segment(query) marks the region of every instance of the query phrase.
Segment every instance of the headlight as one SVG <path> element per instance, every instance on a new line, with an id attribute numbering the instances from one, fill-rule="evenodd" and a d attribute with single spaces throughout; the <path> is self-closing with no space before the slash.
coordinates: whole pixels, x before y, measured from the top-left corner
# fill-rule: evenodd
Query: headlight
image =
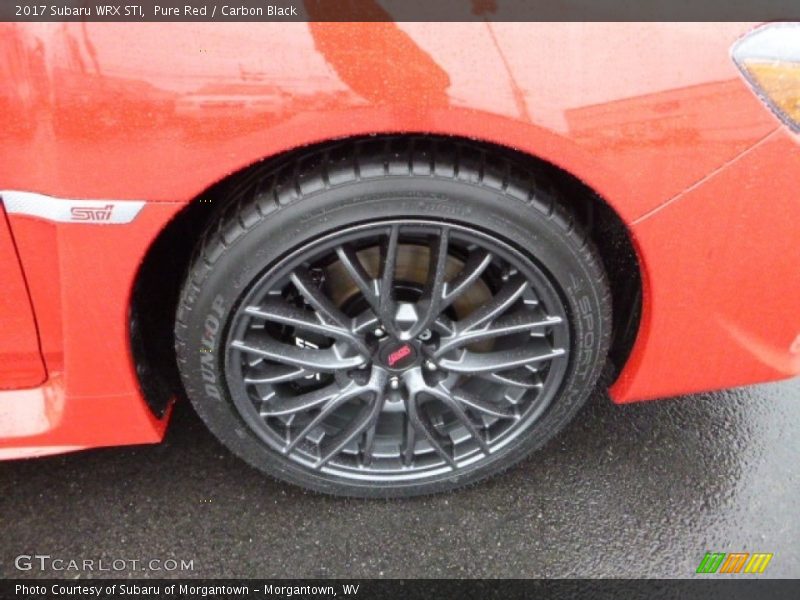
<path id="1" fill-rule="evenodd" d="M 737 66 L 762 100 L 785 122 L 796 131 L 800 131 L 800 23 L 774 23 L 754 30 L 738 41 L 732 48 L 732 57 Z"/>

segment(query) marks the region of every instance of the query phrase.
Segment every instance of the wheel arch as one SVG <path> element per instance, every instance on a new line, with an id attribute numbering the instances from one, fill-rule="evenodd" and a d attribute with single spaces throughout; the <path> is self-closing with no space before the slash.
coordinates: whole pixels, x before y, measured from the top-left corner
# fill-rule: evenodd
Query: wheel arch
<path id="1" fill-rule="evenodd" d="M 331 149 L 366 138 L 422 137 L 458 140 L 486 151 L 512 157 L 518 163 L 545 169 L 552 181 L 570 202 L 575 219 L 586 229 L 599 251 L 610 281 L 614 308 L 614 328 L 605 383 L 610 384 L 621 371 L 629 357 L 639 330 L 642 312 L 643 270 L 631 232 L 620 213 L 602 196 L 573 174 L 542 158 L 523 151 L 489 141 L 463 137 L 416 133 L 405 133 L 374 136 L 351 136 L 302 146 L 263 158 L 227 175 L 203 190 L 188 202 L 162 229 L 150 245 L 137 271 L 130 303 L 130 343 L 140 387 L 150 409 L 157 415 L 162 415 L 175 395 L 183 393 L 175 357 L 173 335 L 175 314 L 184 277 L 204 231 L 225 208 L 227 200 L 248 183 L 253 175 L 304 155 Z"/>

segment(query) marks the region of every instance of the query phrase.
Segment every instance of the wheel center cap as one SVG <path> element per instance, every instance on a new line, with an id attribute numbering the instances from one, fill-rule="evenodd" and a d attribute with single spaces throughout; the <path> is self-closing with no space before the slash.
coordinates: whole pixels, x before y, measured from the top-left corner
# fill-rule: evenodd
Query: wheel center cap
<path id="1" fill-rule="evenodd" d="M 380 346 L 378 353 L 379 361 L 388 369 L 395 372 L 404 370 L 417 364 L 420 354 L 418 350 L 412 343 L 393 340 L 389 340 Z"/>

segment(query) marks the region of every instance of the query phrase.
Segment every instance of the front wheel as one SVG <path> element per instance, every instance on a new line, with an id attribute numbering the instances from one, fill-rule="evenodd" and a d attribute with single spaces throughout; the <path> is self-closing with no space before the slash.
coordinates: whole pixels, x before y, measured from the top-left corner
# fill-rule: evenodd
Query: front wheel
<path id="1" fill-rule="evenodd" d="M 183 290 L 176 327 L 178 361 L 187 394 L 213 433 L 235 453 L 272 476 L 321 492 L 355 496 L 407 496 L 453 489 L 503 470 L 549 439 L 572 417 L 593 388 L 605 360 L 610 334 L 610 296 L 596 252 L 539 173 L 523 170 L 502 157 L 489 162 L 481 149 L 454 142 L 431 144 L 397 137 L 391 141 L 347 143 L 260 174 L 213 226 L 192 265 Z"/>

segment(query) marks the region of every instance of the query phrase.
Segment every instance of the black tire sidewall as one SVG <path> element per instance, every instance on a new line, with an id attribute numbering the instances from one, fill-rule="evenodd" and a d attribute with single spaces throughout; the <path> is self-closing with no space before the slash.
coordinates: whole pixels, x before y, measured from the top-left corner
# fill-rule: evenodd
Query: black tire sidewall
<path id="1" fill-rule="evenodd" d="M 309 194 L 268 214 L 230 244 L 218 249 L 213 265 L 201 264 L 184 295 L 179 315 L 178 361 L 187 394 L 207 426 L 227 447 L 254 466 L 278 478 L 324 493 L 359 496 L 399 496 L 432 493 L 471 483 L 509 467 L 546 442 L 569 421 L 593 389 L 605 361 L 610 325 L 607 284 L 598 260 L 587 243 L 550 212 L 542 211 L 520 200 L 482 186 L 450 179 L 386 177 L 370 181 L 361 181 Z M 480 229 L 528 253 L 559 288 L 570 322 L 571 347 L 570 360 L 560 391 L 545 413 L 525 433 L 486 459 L 452 474 L 414 482 L 385 484 L 347 480 L 323 473 L 313 473 L 270 449 L 245 423 L 232 402 L 225 382 L 224 367 L 225 346 L 230 320 L 246 291 L 270 265 L 292 250 L 326 234 L 363 222 L 407 218 L 450 221 Z"/>

